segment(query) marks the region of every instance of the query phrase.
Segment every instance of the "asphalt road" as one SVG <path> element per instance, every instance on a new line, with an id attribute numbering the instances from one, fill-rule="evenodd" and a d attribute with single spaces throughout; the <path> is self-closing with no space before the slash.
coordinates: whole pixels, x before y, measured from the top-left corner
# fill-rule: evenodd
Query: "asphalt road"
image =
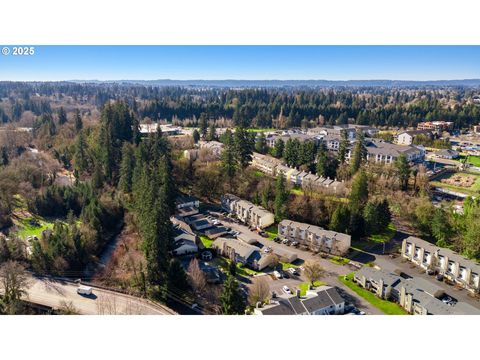
<path id="1" fill-rule="evenodd" d="M 120 293 L 93 287 L 93 294 L 89 297 L 80 295 L 76 292 L 78 285 L 73 283 L 47 278 L 38 278 L 32 276 L 29 281 L 29 286 L 25 300 L 51 307 L 57 309 L 65 303 L 72 305 L 79 314 L 86 315 L 172 315 L 176 313 L 172 310 L 162 305 L 152 303 L 147 300 Z"/>

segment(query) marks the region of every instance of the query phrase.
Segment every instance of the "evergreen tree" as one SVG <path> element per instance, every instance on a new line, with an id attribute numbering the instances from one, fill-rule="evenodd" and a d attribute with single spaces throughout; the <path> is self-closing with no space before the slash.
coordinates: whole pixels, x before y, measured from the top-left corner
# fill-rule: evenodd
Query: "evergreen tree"
<path id="1" fill-rule="evenodd" d="M 2 146 L 0 150 L 0 166 L 7 166 L 9 163 L 9 158 L 7 148 L 4 146 Z"/>
<path id="2" fill-rule="evenodd" d="M 230 187 L 232 186 L 232 183 L 236 173 L 237 167 L 235 156 L 236 152 L 234 143 L 233 142 L 233 138 L 230 130 L 229 129 L 225 132 L 224 143 L 224 150 L 221 155 L 222 161 L 222 166 L 223 172 L 226 176 L 229 181 Z"/>
<path id="3" fill-rule="evenodd" d="M 212 123 L 209 128 L 208 135 L 207 134 L 207 139 L 208 141 L 212 141 L 217 140 L 216 128 L 214 123 Z"/>
<path id="4" fill-rule="evenodd" d="M 396 159 L 394 164 L 396 171 L 401 187 L 402 190 L 407 190 L 408 186 L 408 182 L 410 177 L 410 167 L 408 163 L 408 161 L 405 154 L 401 153 L 397 159 Z"/>
<path id="5" fill-rule="evenodd" d="M 83 122 L 80 113 L 79 109 L 77 108 L 75 111 L 74 122 L 74 126 L 77 133 L 81 131 L 83 127 Z"/>
<path id="6" fill-rule="evenodd" d="M 207 121 L 206 115 L 205 113 L 201 113 L 199 121 L 199 130 L 202 137 L 204 139 L 206 138 L 208 126 Z"/>
<path id="7" fill-rule="evenodd" d="M 84 132 L 80 132 L 78 136 L 77 141 L 74 158 L 75 169 L 79 171 L 80 173 L 84 172 L 88 169 L 88 165 L 87 146 L 85 137 Z"/>
<path id="8" fill-rule="evenodd" d="M 255 151 L 259 152 L 257 153 L 265 154 L 267 151 L 267 144 L 265 135 L 262 131 L 256 139 L 255 144 Z"/>
<path id="9" fill-rule="evenodd" d="M 345 233 L 349 233 L 349 225 L 350 221 L 351 213 L 348 207 L 341 203 L 335 210 L 332 215 L 329 226 L 329 229 L 338 232 Z"/>
<path id="10" fill-rule="evenodd" d="M 275 142 L 273 152 L 273 156 L 277 158 L 282 158 L 284 155 L 285 142 L 281 139 L 277 139 Z"/>
<path id="11" fill-rule="evenodd" d="M 174 296 L 182 298 L 187 290 L 189 289 L 189 284 L 187 279 L 187 275 L 181 263 L 176 259 L 172 259 L 168 268 L 167 283 L 168 292 L 173 294 Z"/>
<path id="12" fill-rule="evenodd" d="M 275 191 L 275 198 L 274 205 L 275 219 L 277 223 L 283 220 L 285 215 L 285 209 L 286 203 L 288 199 L 288 193 L 286 189 L 285 180 L 283 176 L 279 175 L 277 177 Z"/>
<path id="13" fill-rule="evenodd" d="M 356 141 L 353 149 L 352 154 L 350 161 L 350 171 L 352 176 L 356 174 L 358 170 L 359 170 L 363 160 L 366 158 L 366 152 L 364 144 L 364 137 L 363 132 L 359 131 L 357 133 Z"/>
<path id="14" fill-rule="evenodd" d="M 353 212 L 361 212 L 363 209 L 368 199 L 369 194 L 368 189 L 368 178 L 364 170 L 360 170 L 354 177 L 352 183 L 352 187 L 351 192 L 349 197 L 350 201 L 350 207 Z"/>
<path id="15" fill-rule="evenodd" d="M 368 201 L 363 211 L 363 215 L 365 223 L 366 231 L 370 234 L 379 234 L 385 231 L 391 220 L 391 214 L 389 209 L 387 200 L 381 201 L 376 200 L 372 201 Z"/>
<path id="16" fill-rule="evenodd" d="M 60 107 L 58 114 L 58 124 L 61 125 L 65 124 L 67 121 L 67 115 L 63 107 Z"/>
<path id="17" fill-rule="evenodd" d="M 246 306 L 245 302 L 240 291 L 239 285 L 236 279 L 231 275 L 229 275 L 226 280 L 222 291 L 220 299 L 222 308 L 222 314 L 227 315 L 240 315 L 244 314 Z"/>
<path id="18" fill-rule="evenodd" d="M 346 157 L 348 150 L 349 145 L 348 134 L 346 130 L 342 130 L 341 133 L 341 140 L 339 146 L 337 158 L 340 163 L 340 164 L 344 164 L 346 159 Z"/>
<path id="19" fill-rule="evenodd" d="M 197 144 L 200 139 L 200 135 L 197 129 L 194 129 L 192 136 L 193 136 L 194 143 Z"/>
<path id="20" fill-rule="evenodd" d="M 249 164 L 251 160 L 252 156 L 253 143 L 252 138 L 245 128 L 238 127 L 235 131 L 234 136 L 234 140 L 233 140 L 235 148 L 236 159 L 239 165 L 242 169 L 246 168 Z"/>
<path id="21" fill-rule="evenodd" d="M 134 153 L 132 147 L 128 142 L 124 142 L 122 149 L 122 160 L 120 166 L 120 170 L 119 189 L 126 193 L 130 193 L 132 190 L 132 183 L 133 173 L 135 161 Z"/>
<path id="22" fill-rule="evenodd" d="M 325 177 L 327 177 L 328 167 L 328 154 L 326 146 L 322 143 L 319 148 L 319 150 L 317 156 L 316 172 L 318 176 Z"/>

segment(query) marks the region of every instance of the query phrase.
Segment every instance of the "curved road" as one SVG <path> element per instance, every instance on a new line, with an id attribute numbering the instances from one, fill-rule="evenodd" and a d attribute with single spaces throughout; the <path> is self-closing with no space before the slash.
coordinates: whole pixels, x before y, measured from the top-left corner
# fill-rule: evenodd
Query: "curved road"
<path id="1" fill-rule="evenodd" d="M 51 307 L 57 309 L 66 304 L 73 306 L 76 312 L 85 315 L 173 315 L 177 313 L 163 305 L 154 303 L 144 299 L 117 292 L 102 289 L 92 286 L 94 293 L 90 296 L 80 296 L 76 291 L 79 285 L 72 283 L 50 278 L 38 278 L 32 276 L 29 282 L 28 295 L 24 297 L 26 300 Z"/>

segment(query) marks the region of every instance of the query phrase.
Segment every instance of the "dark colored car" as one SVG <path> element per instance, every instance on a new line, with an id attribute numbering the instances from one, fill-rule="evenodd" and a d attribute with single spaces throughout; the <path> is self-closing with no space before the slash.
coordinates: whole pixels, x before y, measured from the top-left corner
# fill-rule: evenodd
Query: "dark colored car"
<path id="1" fill-rule="evenodd" d="M 438 274 L 436 277 L 436 280 L 441 281 L 443 281 L 444 277 L 442 274 Z"/>

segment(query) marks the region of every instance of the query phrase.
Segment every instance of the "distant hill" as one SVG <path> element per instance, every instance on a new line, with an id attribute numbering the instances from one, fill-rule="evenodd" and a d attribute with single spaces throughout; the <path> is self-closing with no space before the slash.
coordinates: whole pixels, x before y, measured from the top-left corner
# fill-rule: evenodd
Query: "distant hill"
<path id="1" fill-rule="evenodd" d="M 194 87 L 225 87 L 234 88 L 257 87 L 430 87 L 435 86 L 442 87 L 455 86 L 480 87 L 480 79 L 439 80 L 426 81 L 394 80 L 348 80 L 344 81 L 330 80 L 227 80 L 182 80 L 160 79 L 158 80 L 111 80 L 107 81 L 89 80 L 72 80 L 72 82 L 81 83 L 99 83 L 134 84 L 150 86 L 171 86 Z"/>

